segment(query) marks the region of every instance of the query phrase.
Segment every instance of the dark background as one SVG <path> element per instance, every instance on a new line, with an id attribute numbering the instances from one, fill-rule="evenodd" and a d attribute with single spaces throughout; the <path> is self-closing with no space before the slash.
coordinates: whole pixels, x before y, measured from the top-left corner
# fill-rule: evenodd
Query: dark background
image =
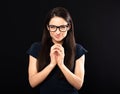
<path id="1" fill-rule="evenodd" d="M 88 51 L 86 55 L 85 69 L 86 71 L 84 84 L 80 91 L 79 90 L 80 94 L 116 94 L 120 94 L 120 54 L 119 56 L 120 50 L 120 13 L 120 1 L 114 0 L 103 1 L 99 0 L 87 0 L 89 1 L 81 0 L 34 0 L 30 1 L 26 0 L 9 0 L 7 3 L 5 0 L 5 7 L 3 4 L 1 14 L 2 15 L 1 20 L 1 49 L 0 54 L 1 52 L 0 75 L 0 89 L 3 93 L 8 92 L 14 94 L 37 94 L 37 87 L 33 89 L 29 86 L 27 75 L 28 61 L 28 57 L 25 51 L 30 47 L 32 43 L 41 39 L 42 33 L 42 28 L 45 16 L 50 9 L 57 6 L 63 6 L 67 8 L 70 12 L 73 18 L 74 23 L 75 27 L 75 33 L 76 41 L 84 46 Z"/>

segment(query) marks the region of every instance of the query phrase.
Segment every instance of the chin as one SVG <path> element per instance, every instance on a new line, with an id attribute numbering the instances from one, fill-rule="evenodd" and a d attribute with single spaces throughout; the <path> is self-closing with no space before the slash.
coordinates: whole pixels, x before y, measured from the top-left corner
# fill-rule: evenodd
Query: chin
<path id="1" fill-rule="evenodd" d="M 63 40 L 61 39 L 55 39 L 56 42 L 61 42 Z"/>
<path id="2" fill-rule="evenodd" d="M 60 45 L 62 41 L 60 40 L 56 40 L 56 43 L 60 43 Z"/>

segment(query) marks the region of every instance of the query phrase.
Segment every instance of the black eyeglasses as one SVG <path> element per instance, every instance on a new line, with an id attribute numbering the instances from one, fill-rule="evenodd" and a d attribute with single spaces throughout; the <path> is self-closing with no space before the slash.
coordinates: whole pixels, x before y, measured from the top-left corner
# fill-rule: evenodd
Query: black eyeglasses
<path id="1" fill-rule="evenodd" d="M 63 32 L 67 31 L 68 27 L 68 25 L 62 25 L 58 26 L 54 25 L 48 25 L 49 31 L 54 32 L 58 29 L 56 28 L 59 28 L 59 31 Z"/>

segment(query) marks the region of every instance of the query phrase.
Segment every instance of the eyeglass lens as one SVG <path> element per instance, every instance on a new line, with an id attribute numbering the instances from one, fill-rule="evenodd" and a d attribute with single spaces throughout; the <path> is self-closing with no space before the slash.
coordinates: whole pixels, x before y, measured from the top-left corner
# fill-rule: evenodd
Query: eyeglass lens
<path id="1" fill-rule="evenodd" d="M 47 26 L 49 27 L 49 30 L 54 32 L 58 29 L 57 28 L 59 28 L 59 30 L 63 32 L 67 30 L 68 25 L 62 25 L 58 26 L 52 25 Z"/>

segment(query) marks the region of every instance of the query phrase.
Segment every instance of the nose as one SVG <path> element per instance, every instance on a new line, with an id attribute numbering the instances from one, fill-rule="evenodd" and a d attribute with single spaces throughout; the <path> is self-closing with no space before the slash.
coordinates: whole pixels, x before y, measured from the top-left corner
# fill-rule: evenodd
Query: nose
<path id="1" fill-rule="evenodd" d="M 60 34 L 60 32 L 59 28 L 57 28 L 56 33 L 56 34 Z"/>

